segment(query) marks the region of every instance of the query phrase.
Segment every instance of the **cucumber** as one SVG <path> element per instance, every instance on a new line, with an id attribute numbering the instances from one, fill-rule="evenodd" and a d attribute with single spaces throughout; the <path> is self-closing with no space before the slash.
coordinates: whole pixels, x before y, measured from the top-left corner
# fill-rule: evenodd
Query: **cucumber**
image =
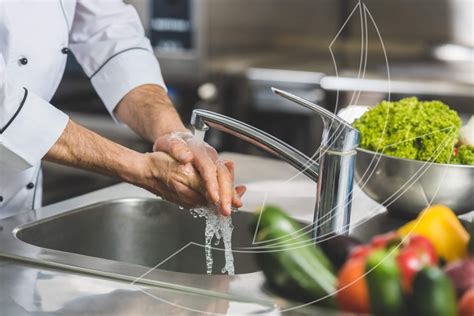
<path id="1" fill-rule="evenodd" d="M 457 307 L 455 290 L 448 276 L 439 268 L 430 266 L 431 267 L 425 267 L 416 274 L 413 285 L 413 294 L 411 300 L 412 308 L 415 314 L 419 316 L 455 316 L 457 313 Z"/>
<path id="2" fill-rule="evenodd" d="M 385 250 L 378 250 L 370 254 L 366 263 L 366 279 L 368 288 L 371 310 L 374 315 L 387 316 L 403 315 L 405 310 L 405 305 L 404 298 L 400 281 L 400 272 L 393 254 Z"/>
<path id="3" fill-rule="evenodd" d="M 305 232 L 300 231 L 302 227 L 276 206 L 268 206 L 263 209 L 261 214 L 256 214 L 254 224 L 259 223 L 256 240 L 263 247 L 257 254 L 257 260 L 270 286 L 277 292 L 292 299 L 308 302 L 315 300 L 320 300 L 318 304 L 335 307 L 333 295 L 336 289 L 336 279 L 334 267 L 319 247 L 315 246 Z"/>

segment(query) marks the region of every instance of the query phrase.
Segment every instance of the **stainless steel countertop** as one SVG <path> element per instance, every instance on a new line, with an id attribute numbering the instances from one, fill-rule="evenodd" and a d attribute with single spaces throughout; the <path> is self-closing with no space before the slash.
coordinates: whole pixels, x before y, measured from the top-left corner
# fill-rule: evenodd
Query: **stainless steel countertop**
<path id="1" fill-rule="evenodd" d="M 268 305 L 223 298 L 210 297 L 198 294 L 180 292 L 170 289 L 140 285 L 140 289 L 129 283 L 41 266 L 5 258 L 0 258 L 0 299 L 1 315 L 15 316 L 20 315 L 69 315 L 73 314 L 84 315 L 168 315 L 223 314 L 270 313 Z M 244 199 L 244 208 L 250 211 L 264 202 L 277 204 L 291 211 L 293 216 L 301 220 L 310 220 L 313 214 L 314 196 L 314 184 L 301 175 L 297 175 L 296 170 L 281 161 L 236 154 L 223 154 L 222 158 L 234 160 L 236 164 L 236 182 L 248 185 L 249 190 Z M 96 202 L 119 197 L 151 197 L 150 193 L 128 184 L 120 184 L 111 187 L 45 207 L 36 211 L 39 216 L 66 209 L 76 208 Z M 354 202 L 352 222 L 355 223 L 385 210 L 358 190 L 354 193 Z M 268 298 L 269 304 L 271 295 L 267 293 L 247 293 L 246 284 L 233 281 L 229 286 L 234 287 L 230 292 L 237 293 L 241 292 L 259 299 Z M 315 310 L 308 308 L 296 309 L 290 314 L 314 314 Z"/>

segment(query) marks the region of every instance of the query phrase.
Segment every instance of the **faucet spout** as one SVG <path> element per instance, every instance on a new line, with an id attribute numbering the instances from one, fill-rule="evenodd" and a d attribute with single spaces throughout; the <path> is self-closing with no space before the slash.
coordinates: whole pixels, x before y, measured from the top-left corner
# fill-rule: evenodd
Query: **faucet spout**
<path id="1" fill-rule="evenodd" d="M 267 133 L 252 126 L 232 118 L 214 112 L 198 109 L 193 111 L 191 123 L 196 130 L 206 131 L 211 127 L 226 133 L 230 134 L 250 143 L 284 160 L 307 176 L 312 180 L 316 182 L 318 178 L 319 166 L 315 161 L 291 146 L 283 142 L 277 138 Z"/>
<path id="2" fill-rule="evenodd" d="M 220 114 L 209 111 L 197 109 L 193 111 L 191 122 L 195 129 L 203 131 L 207 130 L 211 127 L 235 136 L 256 146 L 286 161 L 311 179 L 317 182 L 316 202 L 314 218 L 313 236 L 315 240 L 330 233 L 347 234 L 349 230 L 351 208 L 353 180 L 356 152 L 359 140 L 359 133 L 349 124 L 325 109 L 306 100 L 281 90 L 273 89 L 276 94 L 296 103 L 306 107 L 322 116 L 324 124 L 323 141 L 319 150 L 319 164 L 313 159 L 275 137 L 250 125 Z"/>

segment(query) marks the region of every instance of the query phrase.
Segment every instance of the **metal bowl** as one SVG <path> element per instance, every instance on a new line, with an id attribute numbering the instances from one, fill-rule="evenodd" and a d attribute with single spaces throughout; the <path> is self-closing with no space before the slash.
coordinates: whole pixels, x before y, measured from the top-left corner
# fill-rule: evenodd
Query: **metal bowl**
<path id="1" fill-rule="evenodd" d="M 355 179 L 363 191 L 373 199 L 386 207 L 390 213 L 398 217 L 411 218 L 415 217 L 430 204 L 445 204 L 459 215 L 474 210 L 474 166 L 462 165 L 443 164 L 399 158 L 359 148 L 357 156 Z"/>

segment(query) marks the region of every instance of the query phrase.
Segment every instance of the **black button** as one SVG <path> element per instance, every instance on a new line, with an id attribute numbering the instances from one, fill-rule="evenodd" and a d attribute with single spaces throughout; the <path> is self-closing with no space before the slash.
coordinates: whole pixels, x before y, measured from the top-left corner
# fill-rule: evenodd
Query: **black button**
<path id="1" fill-rule="evenodd" d="M 68 54 L 69 52 L 69 48 L 67 47 L 65 47 L 61 49 L 61 52 L 64 54 Z"/>
<path id="2" fill-rule="evenodd" d="M 24 57 L 23 57 L 19 59 L 19 63 L 22 65 L 27 65 L 28 63 L 28 59 Z"/>
<path id="3" fill-rule="evenodd" d="M 3 196 L 0 196 L 0 202 L 3 202 Z"/>
<path id="4" fill-rule="evenodd" d="M 33 189 L 34 188 L 34 184 L 31 182 L 27 184 L 26 188 L 29 189 Z"/>

